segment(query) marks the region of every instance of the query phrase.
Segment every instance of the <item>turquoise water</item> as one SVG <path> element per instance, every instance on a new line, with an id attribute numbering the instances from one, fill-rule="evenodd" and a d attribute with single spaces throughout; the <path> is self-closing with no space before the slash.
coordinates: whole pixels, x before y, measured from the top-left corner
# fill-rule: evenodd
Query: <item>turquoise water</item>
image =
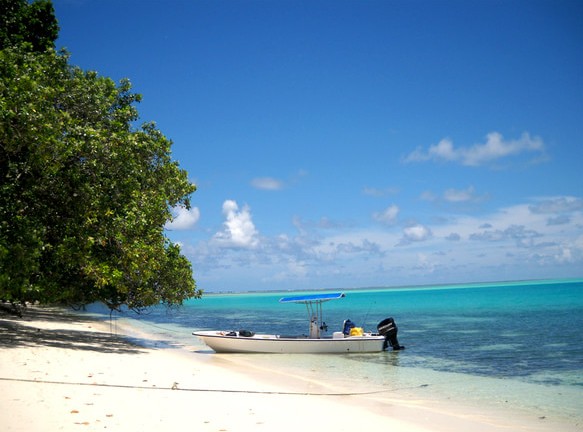
<path id="1" fill-rule="evenodd" d="M 342 380 L 350 388 L 392 388 L 396 391 L 422 392 L 428 397 L 447 398 L 497 406 L 511 405 L 536 415 L 566 418 L 583 425 L 583 372 L 583 280 L 572 280 L 448 286 L 346 290 L 346 298 L 325 303 L 324 318 L 329 327 L 329 333 L 341 330 L 342 322 L 348 318 L 358 325 L 374 332 L 377 323 L 389 316 L 394 317 L 399 329 L 399 342 L 407 348 L 403 351 L 360 355 L 356 354 L 336 356 L 324 355 L 253 355 L 252 363 L 316 379 Z M 191 331 L 200 329 L 248 330 L 281 334 L 308 333 L 306 309 L 303 305 L 278 303 L 279 298 L 292 294 L 286 293 L 207 294 L 203 299 L 190 301 L 177 310 L 155 309 L 138 318 L 143 325 L 176 343 L 193 344 Z M 236 355 L 241 362 L 250 361 L 243 356 Z"/>

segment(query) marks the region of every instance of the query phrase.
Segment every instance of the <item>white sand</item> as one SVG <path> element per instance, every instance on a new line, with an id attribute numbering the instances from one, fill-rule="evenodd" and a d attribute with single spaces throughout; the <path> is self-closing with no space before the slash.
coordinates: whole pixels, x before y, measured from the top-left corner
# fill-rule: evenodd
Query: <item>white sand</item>
<path id="1" fill-rule="evenodd" d="M 108 324 L 81 316 L 68 316 L 57 310 L 31 308 L 22 320 L 0 315 L 0 431 L 59 431 L 100 430 L 147 431 L 176 430 L 205 431 L 291 431 L 304 430 L 357 432 L 364 428 L 368 431 L 493 431 L 576 431 L 577 427 L 541 419 L 526 419 L 508 412 L 490 412 L 469 407 L 454 406 L 442 401 L 404 399 L 393 394 L 343 395 L 322 383 L 297 379 L 286 374 L 250 367 L 230 360 L 228 355 L 216 355 L 185 348 L 144 348 L 112 334 Z"/>

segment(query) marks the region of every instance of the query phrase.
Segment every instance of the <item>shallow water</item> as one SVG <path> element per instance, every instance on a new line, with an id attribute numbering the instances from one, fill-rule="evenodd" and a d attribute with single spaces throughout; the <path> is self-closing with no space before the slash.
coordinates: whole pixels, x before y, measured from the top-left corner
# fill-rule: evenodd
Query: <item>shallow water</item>
<path id="1" fill-rule="evenodd" d="M 280 371 L 309 381 L 334 383 L 336 389 L 347 388 L 365 392 L 388 391 L 495 407 L 508 407 L 523 410 L 536 418 L 565 418 L 576 424 L 583 425 L 583 316 L 583 281 L 575 280 L 435 287 L 347 290 L 345 299 L 325 303 L 324 318 L 330 327 L 329 332 L 341 330 L 343 320 L 349 318 L 358 325 L 374 331 L 378 322 L 389 316 L 394 317 L 399 327 L 399 342 L 407 347 L 405 351 L 370 354 L 326 355 L 229 355 L 231 359 L 250 366 Z M 305 307 L 293 304 L 279 304 L 278 299 L 291 293 L 212 294 L 189 302 L 179 309 L 169 310 L 160 308 L 138 317 L 130 313 L 121 314 L 120 318 L 136 318 L 144 329 L 171 343 L 204 349 L 191 334 L 192 330 L 211 329 L 238 330 L 243 328 L 259 332 L 291 334 L 307 332 L 307 317 Z"/>

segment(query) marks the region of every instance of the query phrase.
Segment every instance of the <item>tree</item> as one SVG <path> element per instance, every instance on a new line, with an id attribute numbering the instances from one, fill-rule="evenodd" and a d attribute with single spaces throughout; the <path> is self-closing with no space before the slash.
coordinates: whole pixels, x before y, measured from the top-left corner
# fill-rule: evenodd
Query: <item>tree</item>
<path id="1" fill-rule="evenodd" d="M 67 54 L 50 49 L 40 52 L 30 49 L 30 42 L 11 45 L 0 51 L 0 299 L 12 302 L 32 301 L 79 305 L 101 300 L 114 309 L 124 305 L 137 310 L 160 302 L 174 306 L 191 297 L 199 297 L 203 293 L 195 287 L 190 263 L 180 252 L 180 248 L 165 237 L 164 224 L 172 218 L 170 208 L 176 206 L 190 207 L 189 195 L 197 189 L 188 180 L 187 174 L 171 157 L 171 142 L 151 122 L 136 128 L 138 113 L 135 105 L 142 98 L 131 91 L 130 81 L 122 80 L 117 86 L 112 80 L 70 65 Z"/>
<path id="2" fill-rule="evenodd" d="M 54 47 L 54 43 L 58 36 L 59 27 L 54 14 L 54 9 L 50 0 L 37 0 L 30 4 L 25 0 L 0 0 L 0 9 L 1 13 L 0 28 L 0 49 L 12 46 L 20 45 L 24 42 L 28 42 L 33 50 L 41 52 Z"/>

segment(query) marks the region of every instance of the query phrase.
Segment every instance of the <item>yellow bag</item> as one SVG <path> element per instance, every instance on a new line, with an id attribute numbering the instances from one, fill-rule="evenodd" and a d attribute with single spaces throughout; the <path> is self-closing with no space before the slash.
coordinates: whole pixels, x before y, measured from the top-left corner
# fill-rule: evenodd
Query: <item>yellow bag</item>
<path id="1" fill-rule="evenodd" d="M 350 329 L 350 336 L 363 336 L 363 328 L 358 327 L 354 327 Z"/>

